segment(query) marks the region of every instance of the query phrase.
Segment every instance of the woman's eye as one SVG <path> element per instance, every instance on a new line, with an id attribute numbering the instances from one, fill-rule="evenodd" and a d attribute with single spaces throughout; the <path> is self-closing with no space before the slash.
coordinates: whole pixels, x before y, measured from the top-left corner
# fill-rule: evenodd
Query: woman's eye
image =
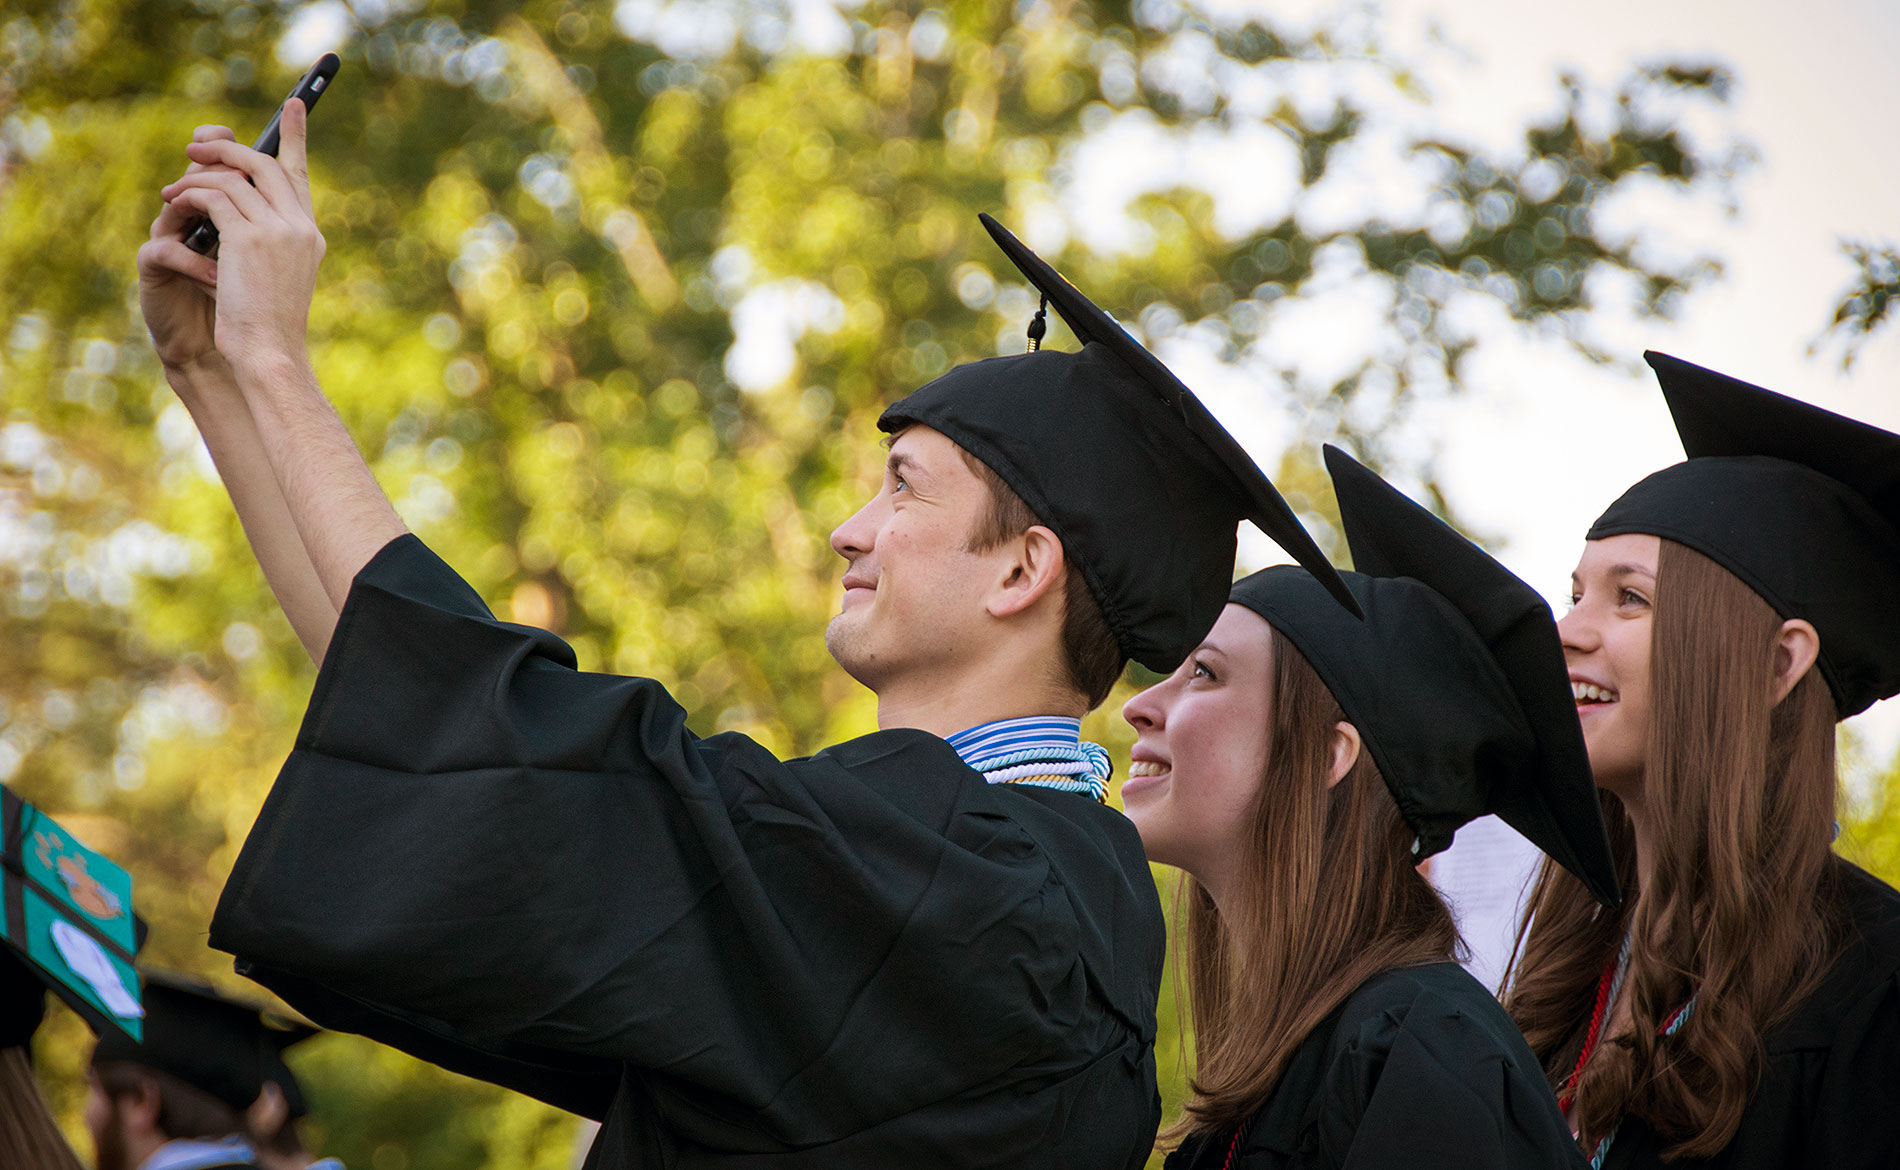
<path id="1" fill-rule="evenodd" d="M 1619 590 L 1618 596 L 1619 604 L 1626 606 L 1636 606 L 1640 607 L 1649 605 L 1646 597 L 1632 589 L 1624 588 Z"/>
<path id="2" fill-rule="evenodd" d="M 1212 670 L 1203 662 L 1199 660 L 1195 660 L 1193 667 L 1193 677 L 1211 680 L 1215 680 L 1216 676 Z"/>
<path id="3" fill-rule="evenodd" d="M 1566 609 L 1574 609 L 1582 600 L 1581 594 L 1573 591 L 1565 597 Z"/>

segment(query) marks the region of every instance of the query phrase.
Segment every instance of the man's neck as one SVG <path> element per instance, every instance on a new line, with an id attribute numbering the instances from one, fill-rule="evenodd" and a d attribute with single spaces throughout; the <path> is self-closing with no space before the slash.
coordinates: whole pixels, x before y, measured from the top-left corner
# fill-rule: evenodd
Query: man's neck
<path id="1" fill-rule="evenodd" d="M 914 728 L 945 738 L 962 731 L 994 720 L 1053 715 L 1080 718 L 1088 714 L 1084 697 L 1045 686 L 1011 686 L 1006 675 L 987 680 L 977 679 L 956 684 L 914 688 L 888 687 L 879 693 L 878 729 Z"/>

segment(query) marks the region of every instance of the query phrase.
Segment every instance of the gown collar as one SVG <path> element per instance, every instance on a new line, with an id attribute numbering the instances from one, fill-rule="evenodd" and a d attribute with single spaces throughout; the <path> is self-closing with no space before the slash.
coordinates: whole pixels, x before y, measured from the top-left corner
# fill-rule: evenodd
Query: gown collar
<path id="1" fill-rule="evenodd" d="M 987 782 L 1021 784 L 1080 793 L 1105 802 L 1107 783 L 1113 767 L 1103 746 L 1080 739 L 1080 718 L 1056 716 L 1031 716 L 989 721 L 949 736 L 947 741 L 967 765 L 982 773 Z"/>

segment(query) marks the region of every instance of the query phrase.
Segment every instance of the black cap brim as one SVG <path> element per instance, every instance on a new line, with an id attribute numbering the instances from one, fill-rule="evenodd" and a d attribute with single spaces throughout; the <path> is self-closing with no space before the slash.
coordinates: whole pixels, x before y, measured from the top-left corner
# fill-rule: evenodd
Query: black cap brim
<path id="1" fill-rule="evenodd" d="M 1538 766 L 1519 775 L 1517 783 L 1499 783 L 1484 797 L 1490 810 L 1577 877 L 1600 903 L 1611 907 L 1620 904 L 1619 884 L 1558 635 L 1548 604 L 1533 589 L 1455 529 L 1337 448 L 1328 444 L 1323 455 L 1335 487 L 1356 570 L 1375 577 L 1410 577 L 1438 592 L 1464 616 L 1502 670 L 1524 714 L 1538 748 Z"/>

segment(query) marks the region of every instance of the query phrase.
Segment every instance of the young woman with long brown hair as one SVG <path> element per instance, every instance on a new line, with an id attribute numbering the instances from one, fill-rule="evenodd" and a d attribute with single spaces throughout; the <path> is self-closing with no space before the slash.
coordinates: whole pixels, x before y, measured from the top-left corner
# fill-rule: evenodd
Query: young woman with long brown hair
<path id="1" fill-rule="evenodd" d="M 1690 458 L 1632 487 L 1592 528 L 1573 581 L 1573 608 L 1560 624 L 1571 681 L 1627 899 L 1620 910 L 1600 910 L 1576 881 L 1546 865 L 1534 888 L 1507 1004 L 1560 1095 L 1586 1150 L 1600 1167 L 1900 1167 L 1900 894 L 1835 855 L 1835 723 L 1900 688 L 1900 437 L 1658 354 L 1649 354 Z"/>
<path id="2" fill-rule="evenodd" d="M 1168 1132 L 1170 1170 L 1204 1167 L 1571 1167 L 1582 1161 L 1533 1056 L 1496 1000 L 1452 961 L 1459 940 L 1449 912 L 1416 868 L 1466 821 L 1495 810 L 1612 902 L 1616 886 L 1549 610 L 1534 593 L 1468 541 L 1331 447 L 1326 452 L 1358 571 L 1344 575 L 1366 618 L 1352 617 L 1300 568 L 1271 568 L 1239 582 L 1211 635 L 1170 678 L 1130 700 L 1123 712 L 1139 734 L 1123 801 L 1152 859 L 1182 868 L 1186 915 L 1177 933 L 1194 1027 L 1196 1064 L 1184 1117 Z"/>

